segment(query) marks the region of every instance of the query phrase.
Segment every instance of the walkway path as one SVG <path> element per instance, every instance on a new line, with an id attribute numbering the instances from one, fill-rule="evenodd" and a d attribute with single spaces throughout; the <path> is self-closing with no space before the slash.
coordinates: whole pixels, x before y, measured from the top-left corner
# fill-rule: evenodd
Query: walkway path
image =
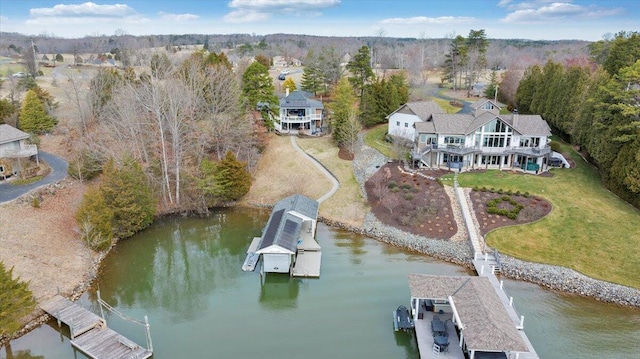
<path id="1" fill-rule="evenodd" d="M 484 243 L 482 236 L 477 227 L 473 221 L 473 218 L 470 210 L 470 206 L 463 188 L 458 185 L 457 177 L 457 173 L 454 173 L 454 188 L 456 192 L 456 197 L 458 198 L 469 238 L 474 252 L 474 255 L 478 254 L 482 254 L 485 248 Z"/>
<path id="2" fill-rule="evenodd" d="M 332 187 L 331 190 L 317 200 L 320 204 L 321 203 L 329 198 L 338 190 L 339 186 L 339 182 L 335 176 L 318 161 L 303 150 L 299 147 L 296 140 L 296 136 L 291 136 L 291 143 L 294 148 L 295 149 L 310 160 L 332 183 Z"/>
<path id="3" fill-rule="evenodd" d="M 0 203 L 11 201 L 20 197 L 36 189 L 59 181 L 65 178 L 67 174 L 68 166 L 67 161 L 62 158 L 52 154 L 40 151 L 38 154 L 39 159 L 46 162 L 51 167 L 51 172 L 42 179 L 36 182 L 25 185 L 13 185 L 4 180 L 0 185 Z"/>

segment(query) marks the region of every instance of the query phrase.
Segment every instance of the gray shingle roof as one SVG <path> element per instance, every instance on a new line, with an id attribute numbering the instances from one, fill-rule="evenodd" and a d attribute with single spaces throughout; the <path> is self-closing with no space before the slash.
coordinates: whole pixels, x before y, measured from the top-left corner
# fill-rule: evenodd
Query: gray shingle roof
<path id="1" fill-rule="evenodd" d="M 6 124 L 0 124 L 0 144 L 8 143 L 25 139 L 29 138 L 29 134 L 26 133 L 16 128 Z"/>
<path id="2" fill-rule="evenodd" d="M 322 102 L 312 99 L 312 94 L 308 92 L 302 91 L 293 91 L 287 96 L 280 99 L 280 108 L 315 108 L 324 109 Z"/>
<path id="3" fill-rule="evenodd" d="M 523 135 L 534 136 L 550 136 L 551 132 L 550 128 L 545 120 L 540 115 L 517 115 L 517 119 L 514 126 L 514 115 L 497 115 L 490 112 L 484 112 L 476 117 L 469 114 L 434 114 L 428 122 L 415 122 L 415 128 L 418 133 L 430 133 L 460 135 L 468 135 L 473 133 L 480 127 L 488 123 L 497 117 L 511 127 L 517 132 Z"/>
<path id="4" fill-rule="evenodd" d="M 490 102 L 495 106 L 499 108 L 505 107 L 503 106 L 505 105 L 487 98 L 480 98 L 480 99 L 471 104 L 470 107 L 475 110 L 476 109 L 477 109 L 487 102 Z"/>
<path id="5" fill-rule="evenodd" d="M 399 113 L 412 114 L 418 116 L 422 121 L 426 121 L 432 114 L 441 113 L 446 113 L 436 102 L 432 101 L 420 101 L 418 102 L 410 102 L 400 106 L 397 110 L 390 114 L 387 118 L 395 113 Z"/>
<path id="6" fill-rule="evenodd" d="M 484 277 L 438 276 L 427 275 L 409 274 L 408 278 L 412 297 L 424 299 L 445 299 L 451 296 L 463 326 L 464 337 L 467 347 L 474 350 L 527 352 L 528 348 L 505 309 L 488 278 Z"/>
<path id="7" fill-rule="evenodd" d="M 317 217 L 318 209 L 319 205 L 317 201 L 305 196 L 299 194 L 295 194 L 285 198 L 277 202 L 274 206 L 273 210 L 274 212 L 281 209 L 285 209 L 285 212 L 292 211 L 292 210 L 316 221 Z"/>

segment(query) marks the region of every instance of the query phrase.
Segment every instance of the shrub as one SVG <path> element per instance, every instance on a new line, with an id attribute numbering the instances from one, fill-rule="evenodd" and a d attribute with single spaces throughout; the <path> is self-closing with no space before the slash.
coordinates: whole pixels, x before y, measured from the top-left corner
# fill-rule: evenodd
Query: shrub
<path id="1" fill-rule="evenodd" d="M 549 145 L 550 145 L 551 150 L 557 152 L 561 152 L 561 144 L 557 141 L 551 141 Z"/>
<path id="2" fill-rule="evenodd" d="M 522 195 L 526 198 L 529 198 L 530 196 L 529 192 L 526 192 Z"/>
<path id="3" fill-rule="evenodd" d="M 503 190 L 502 189 L 498 189 L 497 192 L 498 194 L 502 194 L 503 192 Z"/>
<path id="4" fill-rule="evenodd" d="M 388 186 L 388 188 L 392 189 L 397 187 L 397 183 L 394 181 L 389 181 Z"/>
<path id="5" fill-rule="evenodd" d="M 486 192 L 487 190 L 487 188 L 483 186 L 481 189 L 482 192 Z"/>
<path id="6" fill-rule="evenodd" d="M 479 191 L 479 187 L 478 186 L 474 186 L 473 189 L 473 191 L 477 191 L 475 192 Z"/>
<path id="7" fill-rule="evenodd" d="M 412 186 L 408 184 L 403 184 L 399 187 L 406 191 L 407 190 L 413 189 L 412 188 Z"/>
<path id="8" fill-rule="evenodd" d="M 409 200 L 408 201 L 415 199 L 414 198 L 413 194 L 408 193 L 404 195 L 405 200 Z"/>
<path id="9" fill-rule="evenodd" d="M 525 207 L 509 197 L 505 195 L 506 196 L 499 197 L 492 200 L 487 201 L 486 205 L 487 207 L 486 211 L 490 214 L 494 214 L 507 217 L 515 221 L 520 211 Z M 513 208 L 509 210 L 502 208 L 498 208 L 498 205 L 502 202 L 509 202 Z"/>

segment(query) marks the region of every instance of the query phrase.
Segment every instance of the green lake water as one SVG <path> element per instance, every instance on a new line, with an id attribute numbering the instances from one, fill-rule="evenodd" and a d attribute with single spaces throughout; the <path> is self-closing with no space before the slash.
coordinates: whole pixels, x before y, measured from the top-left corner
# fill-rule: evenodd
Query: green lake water
<path id="1" fill-rule="evenodd" d="M 100 289 L 101 297 L 119 310 L 136 319 L 149 318 L 155 358 L 253 358 L 268 359 L 297 358 L 314 359 L 361 358 L 366 359 L 419 358 L 415 340 L 408 334 L 393 332 L 392 311 L 400 304 L 408 305 L 410 296 L 406 275 L 410 273 L 456 275 L 470 275 L 469 271 L 461 267 L 389 246 L 365 237 L 318 224 L 317 236 L 323 252 L 320 279 L 291 278 L 286 275 L 269 274 L 263 284 L 258 270 L 246 273 L 240 269 L 253 236 L 259 236 L 269 216 L 266 210 L 228 209 L 214 212 L 209 218 L 171 218 L 162 220 L 130 239 L 120 243 L 105 260 L 95 286 L 80 301 L 99 314 L 95 290 Z M 592 300 L 549 291 L 532 284 L 506 280 L 505 287 L 514 298 L 515 307 L 525 316 L 525 330 L 541 358 L 640 358 L 640 310 L 617 307 Z M 85 359 L 84 355 L 70 346 L 67 328 L 59 329 L 54 320 L 0 349 L 0 358 Z M 144 328 L 107 314 L 108 326 L 145 346 Z"/>

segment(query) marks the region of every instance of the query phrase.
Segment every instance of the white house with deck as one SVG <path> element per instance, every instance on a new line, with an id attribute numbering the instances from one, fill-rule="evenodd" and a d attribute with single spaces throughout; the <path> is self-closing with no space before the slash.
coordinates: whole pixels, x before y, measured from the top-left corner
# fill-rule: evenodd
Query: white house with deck
<path id="1" fill-rule="evenodd" d="M 319 277 L 321 254 L 321 249 L 315 239 L 319 202 L 302 195 L 296 194 L 283 199 L 276 203 L 255 252 L 262 257 L 262 273 L 289 273 L 294 276 L 300 276 Z"/>
<path id="2" fill-rule="evenodd" d="M 301 132 L 309 134 L 317 134 L 321 131 L 323 122 L 323 115 L 324 107 L 321 101 L 312 98 L 312 93 L 297 90 L 290 93 L 287 89 L 284 97 L 280 99 L 279 117 L 275 122 L 275 128 L 278 132 L 283 133 L 297 134 Z"/>
<path id="3" fill-rule="evenodd" d="M 536 172 L 547 171 L 548 161 L 552 153 L 549 145 L 551 133 L 550 127 L 540 115 L 521 115 L 516 112 L 509 114 L 500 114 L 500 107 L 491 100 L 481 99 L 472 105 L 473 114 L 450 114 L 434 113 L 424 121 L 415 122 L 415 139 L 412 154 L 414 164 L 423 167 L 444 167 L 461 170 L 476 169 L 519 169 Z"/>
<path id="4" fill-rule="evenodd" d="M 5 179 L 10 176 L 19 174 L 22 168 L 21 159 L 28 158 L 35 156 L 37 161 L 38 150 L 36 145 L 29 144 L 26 142 L 30 135 L 18 129 L 7 124 L 0 124 L 0 179 Z"/>

